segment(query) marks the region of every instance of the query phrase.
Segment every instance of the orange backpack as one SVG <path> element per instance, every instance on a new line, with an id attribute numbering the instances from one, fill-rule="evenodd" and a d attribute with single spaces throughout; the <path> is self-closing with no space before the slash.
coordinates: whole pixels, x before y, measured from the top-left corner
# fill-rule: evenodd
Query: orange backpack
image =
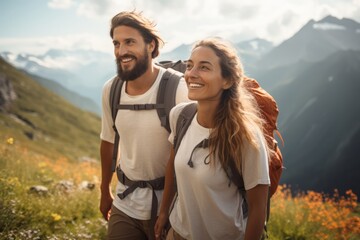
<path id="1" fill-rule="evenodd" d="M 274 137 L 275 132 L 281 140 L 284 146 L 284 143 L 282 137 L 277 128 L 277 119 L 279 111 L 275 99 L 267 92 L 262 88 L 260 86 L 256 80 L 246 77 L 244 79 L 245 85 L 253 95 L 260 108 L 264 121 L 265 119 L 264 132 L 265 138 L 269 146 L 273 152 L 270 159 L 269 164 L 269 172 L 271 184 L 270 187 L 270 198 L 276 191 L 279 183 L 283 168 L 283 160 L 281 152 Z"/>

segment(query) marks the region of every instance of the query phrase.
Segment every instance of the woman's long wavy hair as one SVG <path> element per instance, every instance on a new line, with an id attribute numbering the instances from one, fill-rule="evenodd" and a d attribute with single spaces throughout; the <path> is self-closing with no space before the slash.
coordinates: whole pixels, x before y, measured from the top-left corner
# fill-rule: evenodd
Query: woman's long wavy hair
<path id="1" fill-rule="evenodd" d="M 241 174 L 241 164 L 243 155 L 244 141 L 249 142 L 252 147 L 258 149 L 259 146 L 254 128 L 258 127 L 262 130 L 263 121 L 257 104 L 252 94 L 248 92 L 243 82 L 244 74 L 243 67 L 235 49 L 231 44 L 219 38 L 207 38 L 196 43 L 193 49 L 201 46 L 211 48 L 219 58 L 222 77 L 231 83 L 231 87 L 223 91 L 220 103 L 216 112 L 214 121 L 215 123 L 209 137 L 210 155 L 214 157 L 217 152 L 221 165 L 227 167 L 230 159 L 234 160 L 236 166 Z"/>

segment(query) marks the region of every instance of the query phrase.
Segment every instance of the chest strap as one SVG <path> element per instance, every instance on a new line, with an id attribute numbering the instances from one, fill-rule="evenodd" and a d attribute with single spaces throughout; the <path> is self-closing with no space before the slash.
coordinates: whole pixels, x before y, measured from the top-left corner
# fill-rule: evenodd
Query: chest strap
<path id="1" fill-rule="evenodd" d="M 149 110 L 165 108 L 165 105 L 163 104 L 118 104 L 116 107 L 117 109 L 130 110 L 138 111 L 141 110 Z"/>
<path id="2" fill-rule="evenodd" d="M 165 181 L 165 177 L 161 177 L 153 180 L 143 181 L 144 180 L 139 181 L 136 181 L 130 180 L 120 168 L 121 167 L 117 167 L 116 170 L 118 180 L 123 184 L 129 187 L 122 193 L 117 194 L 117 195 L 120 199 L 124 199 L 127 195 L 131 193 L 137 188 L 150 188 L 152 191 L 152 198 L 151 217 L 150 221 L 151 225 L 151 229 L 150 229 L 153 236 L 155 236 L 154 233 L 154 228 L 157 215 L 158 205 L 158 201 L 157 197 L 155 193 L 155 190 L 163 190 L 164 188 Z"/>

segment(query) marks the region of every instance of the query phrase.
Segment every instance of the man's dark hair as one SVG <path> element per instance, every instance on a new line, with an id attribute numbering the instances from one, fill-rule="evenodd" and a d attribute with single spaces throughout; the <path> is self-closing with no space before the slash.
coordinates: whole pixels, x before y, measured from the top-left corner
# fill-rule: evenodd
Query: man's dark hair
<path id="1" fill-rule="evenodd" d="M 145 43 L 150 43 L 153 39 L 155 43 L 155 47 L 152 53 L 152 58 L 156 58 L 159 54 L 159 47 L 163 46 L 164 42 L 160 36 L 155 28 L 156 24 L 143 16 L 141 12 L 129 11 L 125 11 L 119 13 L 112 18 L 111 22 L 110 35 L 113 39 L 113 33 L 115 28 L 119 26 L 126 26 L 131 27 L 138 30 L 141 34 L 144 39 Z"/>

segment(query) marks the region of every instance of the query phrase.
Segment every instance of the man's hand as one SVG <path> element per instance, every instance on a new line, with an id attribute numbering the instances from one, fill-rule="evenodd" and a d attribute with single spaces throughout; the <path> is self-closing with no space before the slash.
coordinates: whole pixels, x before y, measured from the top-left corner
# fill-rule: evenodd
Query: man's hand
<path id="1" fill-rule="evenodd" d="M 100 208 L 100 210 L 105 220 L 108 221 L 110 217 L 110 212 L 112 204 L 114 198 L 111 192 L 104 190 L 106 191 L 101 191 Z"/>

